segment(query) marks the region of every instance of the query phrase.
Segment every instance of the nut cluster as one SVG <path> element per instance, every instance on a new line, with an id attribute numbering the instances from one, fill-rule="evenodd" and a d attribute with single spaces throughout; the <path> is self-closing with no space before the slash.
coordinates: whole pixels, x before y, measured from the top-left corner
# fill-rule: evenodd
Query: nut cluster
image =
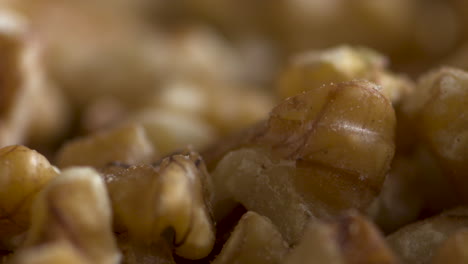
<path id="1" fill-rule="evenodd" d="M 279 0 L 270 2 L 241 0 L 102 0 L 98 1 L 0 0 L 0 264 L 238 264 L 293 264 L 312 263 L 335 264 L 460 264 L 468 262 L 468 3 L 463 0 L 306 0 Z"/>

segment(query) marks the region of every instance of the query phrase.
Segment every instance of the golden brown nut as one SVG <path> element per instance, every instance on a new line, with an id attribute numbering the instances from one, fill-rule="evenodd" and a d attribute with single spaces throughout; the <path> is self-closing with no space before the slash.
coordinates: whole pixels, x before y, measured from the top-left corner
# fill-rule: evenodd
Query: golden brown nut
<path id="1" fill-rule="evenodd" d="M 8 146 L 0 149 L 0 248 L 9 249 L 15 248 L 21 240 L 17 236 L 26 231 L 30 223 L 30 207 L 37 193 L 52 179 L 58 175 L 58 169 L 51 165 L 45 157 L 35 151 L 23 146 Z"/>
<path id="2" fill-rule="evenodd" d="M 59 167 L 78 166 L 92 166 L 97 168 L 101 168 L 111 162 L 136 163 L 149 161 L 154 158 L 155 152 L 147 136 L 143 127 L 136 125 L 125 125 L 90 135 L 86 137 L 73 140 L 68 142 L 58 151 L 57 158 L 57 163 Z"/>
<path id="3" fill-rule="evenodd" d="M 297 95 L 301 92 L 316 89 L 325 84 L 336 82 L 350 81 L 356 79 L 366 79 L 380 85 L 377 89 L 394 103 L 399 102 L 400 98 L 405 95 L 411 90 L 412 86 L 411 82 L 405 78 L 394 75 L 386 70 L 387 61 L 383 56 L 372 50 L 364 48 L 344 46 L 334 48 L 322 51 L 315 51 L 299 55 L 292 61 L 285 71 L 281 74 L 279 82 L 279 94 L 281 98 Z"/>
<path id="4" fill-rule="evenodd" d="M 24 248 L 17 253 L 19 259 L 30 257 L 34 259 L 36 255 L 46 257 L 53 263 L 59 263 L 59 260 L 64 258 L 77 263 L 99 263 L 106 264 L 119 263 L 120 257 L 112 231 L 112 212 L 105 185 L 99 174 L 94 169 L 83 167 L 66 169 L 42 190 L 35 201 L 32 213 L 32 225 L 28 233 Z M 61 251 L 60 247 L 66 247 L 66 252 Z"/>
<path id="5" fill-rule="evenodd" d="M 468 73 L 463 71 L 450 68 L 444 68 L 424 75 L 419 82 L 418 88 L 415 92 L 405 103 L 403 110 L 409 115 L 413 117 L 419 133 L 423 140 L 441 163 L 448 174 L 453 184 L 454 189 L 458 195 L 466 201 L 468 197 L 466 190 L 468 190 L 468 182 L 466 179 L 468 176 L 468 117 L 466 114 L 466 108 L 468 104 Z"/>
<path id="6" fill-rule="evenodd" d="M 430 263 L 431 260 L 436 250 L 446 239 L 459 230 L 468 226 L 468 209 L 463 207 L 447 211 L 437 216 L 408 225 L 387 237 L 387 240 L 390 246 L 401 259 L 402 263 L 415 264 Z"/>
<path id="7" fill-rule="evenodd" d="M 128 230 L 130 237 L 145 244 L 159 243 L 165 239 L 162 234 L 174 232 L 174 240 L 165 242 L 174 245 L 176 254 L 189 259 L 196 259 L 208 256 L 214 244 L 214 229 L 208 205 L 209 196 L 208 192 L 209 184 L 203 162 L 198 154 L 190 151 L 179 154 L 175 154 L 163 159 L 155 167 L 148 165 L 141 165 L 124 168 L 116 166 L 112 168 L 107 168 L 104 174 L 112 201 L 116 224 L 116 228 L 123 230 Z"/>
<path id="8" fill-rule="evenodd" d="M 446 263 L 457 264 L 468 263 L 468 254 L 467 250 L 468 246 L 468 229 L 462 229 L 451 236 L 439 247 L 435 253 L 434 257 L 430 263 L 437 264 L 442 264 Z"/>
<path id="9" fill-rule="evenodd" d="M 393 138 L 395 122 L 394 111 L 389 101 L 375 89 L 375 85 L 363 80 L 321 87 L 286 100 L 276 107 L 271 113 L 268 121 L 260 124 L 243 134 L 205 152 L 208 163 L 213 170 L 212 177 L 216 187 L 215 210 L 216 219 L 222 217 L 223 211 L 229 207 L 223 201 L 232 200 L 242 203 L 248 210 L 255 211 L 270 218 L 288 242 L 293 242 L 298 239 L 305 222 L 310 215 L 321 217 L 330 217 L 350 208 L 366 209 L 379 192 L 394 152 Z"/>
<path id="10" fill-rule="evenodd" d="M 329 223 L 320 221 L 310 223 L 306 229 L 303 237 L 286 258 L 284 264 L 315 263 L 340 264 L 384 263 L 393 264 L 398 263 L 397 259 L 386 244 L 385 240 L 376 227 L 365 218 L 354 212 L 350 212 Z"/>
<path id="11" fill-rule="evenodd" d="M 254 212 L 250 211 L 242 216 L 227 242 L 225 243 L 221 252 L 212 263 L 215 264 L 248 263 L 281 263 L 288 251 L 288 246 L 275 226 L 271 222 L 269 219 Z"/>

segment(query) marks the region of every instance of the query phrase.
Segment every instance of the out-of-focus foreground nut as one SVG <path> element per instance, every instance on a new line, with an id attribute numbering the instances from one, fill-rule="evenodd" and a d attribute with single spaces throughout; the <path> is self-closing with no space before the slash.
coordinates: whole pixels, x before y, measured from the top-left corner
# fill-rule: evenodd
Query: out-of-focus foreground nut
<path id="1" fill-rule="evenodd" d="M 136 163 L 149 161 L 154 158 L 155 152 L 150 141 L 148 139 L 143 127 L 136 125 L 127 125 L 96 133 L 86 137 L 77 139 L 67 143 L 60 149 L 57 155 L 57 163 L 59 167 L 78 166 L 92 166 L 97 168 L 101 168 L 111 162 Z"/>
<path id="2" fill-rule="evenodd" d="M 111 208 L 104 182 L 96 171 L 90 168 L 78 168 L 66 169 L 42 190 L 35 201 L 32 213 L 32 225 L 28 233 L 24 248 L 17 252 L 19 260 L 29 263 L 38 256 L 43 256 L 52 263 L 60 263 L 61 260 L 65 259 L 79 263 L 87 263 L 106 264 L 119 263 L 120 257 L 112 231 L 112 215 Z M 62 251 L 63 247 L 67 251 Z"/>
<path id="3" fill-rule="evenodd" d="M 9 146 L 0 149 L 0 248 L 7 249 L 11 249 L 17 246 L 14 238 L 27 230 L 30 222 L 30 207 L 36 195 L 48 181 L 57 176 L 59 172 L 56 168 L 52 166 L 46 158 L 37 152 L 26 147 L 22 146 Z"/>
<path id="4" fill-rule="evenodd" d="M 25 250 L 18 254 L 14 256 L 9 264 L 61 264 L 65 263 L 70 264 L 88 264 L 95 263 L 88 260 L 78 252 L 74 246 L 68 243 L 62 242 L 64 243 L 58 243 L 41 245 L 37 247 L 32 250 Z"/>
<path id="5" fill-rule="evenodd" d="M 365 218 L 354 212 L 350 212 L 340 217 L 336 220 L 330 222 L 314 221 L 309 224 L 306 229 L 303 237 L 287 257 L 284 263 L 289 264 L 314 263 L 341 264 L 360 264 L 364 263 L 373 264 L 383 263 L 392 264 L 398 263 L 397 259 L 386 244 L 385 240 L 375 226 Z"/>
<path id="6" fill-rule="evenodd" d="M 25 143 L 27 141 L 36 144 L 45 144 L 57 139 L 64 131 L 68 122 L 68 109 L 65 104 L 62 96 L 50 82 L 44 72 L 44 65 L 40 56 L 41 48 L 38 42 L 31 33 L 25 19 L 11 12 L 4 10 L 0 10 L 0 54 L 1 58 L 0 69 L 0 146 Z"/>
<path id="7" fill-rule="evenodd" d="M 211 168 L 215 168 L 212 176 L 216 191 L 214 204 L 216 217 L 220 218 L 220 211 L 227 208 L 224 202 L 230 199 L 241 203 L 249 210 L 255 211 L 270 218 L 288 242 L 293 242 L 298 239 L 306 219 L 311 215 L 322 217 L 333 216 L 348 208 L 366 209 L 379 192 L 394 152 L 393 140 L 395 121 L 394 111 L 389 101 L 375 89 L 375 85 L 363 80 L 324 86 L 285 100 L 272 111 L 269 119 L 236 138 L 227 141 L 205 152 Z"/>
<path id="8" fill-rule="evenodd" d="M 399 230 L 388 237 L 387 240 L 391 248 L 395 251 L 402 261 L 402 263 L 421 264 L 430 263 L 436 249 L 450 236 L 460 229 L 468 227 L 468 209 L 463 207 L 444 212 L 440 215 L 421 221 L 408 225 Z"/>
<path id="9" fill-rule="evenodd" d="M 457 264 L 468 263 L 468 232 L 467 228 L 462 230 L 458 231 L 447 239 L 437 250 L 431 263 L 436 264 L 446 264 L 444 263 Z"/>
<path id="10" fill-rule="evenodd" d="M 118 229 L 128 230 L 129 234 L 133 239 L 145 243 L 158 243 L 164 239 L 163 234 L 172 230 L 174 234 L 174 240 L 168 242 L 174 244 L 176 254 L 189 259 L 199 259 L 209 254 L 214 244 L 214 229 L 209 208 L 207 203 L 209 199 L 208 192 L 209 184 L 203 162 L 198 154 L 190 151 L 179 154 L 175 154 L 165 158 L 153 167 L 148 165 L 132 166 L 128 168 L 107 168 L 104 175 L 110 194 L 114 210 L 116 225 Z"/>
<path id="11" fill-rule="evenodd" d="M 277 229 L 268 218 L 262 216 L 254 212 L 251 211 L 244 214 L 235 228 L 227 242 L 225 244 L 221 252 L 212 263 L 214 264 L 255 263 L 261 264 L 264 263 L 282 263 L 282 260 L 288 252 L 288 246 Z"/>
<path id="12" fill-rule="evenodd" d="M 386 70 L 387 59 L 371 49 L 345 46 L 340 46 L 328 50 L 311 52 L 299 55 L 293 60 L 285 71 L 281 75 L 279 82 L 279 95 L 284 98 L 298 94 L 301 92 L 310 90 L 325 84 L 336 82 L 350 81 L 356 79 L 365 79 L 374 82 L 380 86 L 376 86 L 377 89 L 394 103 L 399 102 L 400 98 L 408 93 L 412 88 L 412 83 L 407 79 L 393 74 Z"/>
<path id="13" fill-rule="evenodd" d="M 454 189 L 462 199 L 468 202 L 468 181 L 466 180 L 468 176 L 468 116 L 466 113 L 466 107 L 468 104 L 468 73 L 460 70 L 449 68 L 445 68 L 429 73 L 421 78 L 418 88 L 412 96 L 405 102 L 404 109 L 406 113 L 414 118 L 419 134 L 428 145 L 430 150 L 432 151 L 448 173 L 452 180 Z"/>
<path id="14" fill-rule="evenodd" d="M 172 245 L 169 245 L 166 240 L 154 241 L 150 244 L 146 243 L 141 243 L 141 241 L 136 241 L 126 233 L 118 235 L 118 245 L 123 257 L 122 264 L 175 264 L 172 252 Z"/>

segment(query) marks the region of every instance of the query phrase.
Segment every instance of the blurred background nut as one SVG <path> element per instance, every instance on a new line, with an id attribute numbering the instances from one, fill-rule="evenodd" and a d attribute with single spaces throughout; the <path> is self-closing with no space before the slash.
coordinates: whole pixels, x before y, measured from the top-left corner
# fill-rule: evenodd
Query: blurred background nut
<path id="1" fill-rule="evenodd" d="M 43 148 L 48 144 L 55 143 L 64 133 L 68 124 L 67 108 L 61 93 L 51 83 L 45 74 L 43 61 L 41 55 L 42 46 L 32 34 L 27 21 L 23 17 L 5 9 L 0 9 L 0 54 L 1 58 L 0 85 L 0 147 L 8 145 L 29 143 Z M 40 120 L 32 117 L 34 115 L 40 116 Z"/>
<path id="2" fill-rule="evenodd" d="M 214 227 L 209 206 L 210 185 L 203 162 L 198 154 L 190 151 L 185 151 L 179 154 L 173 154 L 163 159 L 153 167 L 149 165 L 126 166 L 117 164 L 105 168 L 103 173 L 109 190 L 115 216 L 115 226 L 120 232 L 128 231 L 131 239 L 138 243 L 153 244 L 167 243 L 174 248 L 177 255 L 190 259 L 198 259 L 207 256 L 210 252 L 214 243 Z"/>
<path id="3" fill-rule="evenodd" d="M 254 127 L 249 131 L 205 151 L 205 153 L 216 189 L 214 206 L 216 218 L 221 217 L 226 208 L 225 200 L 233 200 L 241 203 L 249 210 L 255 211 L 270 218 L 288 242 L 292 243 L 299 238 L 303 226 L 286 221 L 302 221 L 311 215 L 319 217 L 330 217 L 350 208 L 365 210 L 379 193 L 394 152 L 394 135 L 395 117 L 393 109 L 389 101 L 375 89 L 375 85 L 363 80 L 319 87 L 286 100 L 273 109 L 268 120 Z M 288 214 L 283 212 L 293 210 Z"/>
<path id="4" fill-rule="evenodd" d="M 148 162 L 155 157 L 155 151 L 146 135 L 144 128 L 137 125 L 126 125 L 113 128 L 81 138 L 70 141 L 63 145 L 57 153 L 56 159 L 58 166 L 62 168 L 72 166 L 92 166 L 96 168 L 101 168 L 111 162 L 135 163 L 144 162 Z"/>
<path id="5" fill-rule="evenodd" d="M 439 215 L 417 222 L 407 225 L 386 238 L 390 246 L 399 257 L 403 263 L 413 263 L 417 264 L 422 263 L 430 263 L 431 260 L 435 253 L 437 248 L 453 234 L 459 230 L 468 226 L 468 209 L 464 207 L 449 210 Z"/>
<path id="6" fill-rule="evenodd" d="M 217 135 L 225 135 L 245 128 L 254 123 L 267 117 L 268 113 L 273 106 L 273 99 L 269 94 L 254 87 L 244 86 L 239 86 L 231 83 L 212 81 L 206 81 L 194 79 L 178 79 L 169 81 L 158 90 L 155 94 L 151 104 L 158 108 L 170 111 L 175 111 L 187 116 L 201 119 L 213 127 Z"/>
<path id="7" fill-rule="evenodd" d="M 394 231 L 401 227 L 418 219 L 424 205 L 424 195 L 421 186 L 422 182 L 428 178 L 422 179 L 420 169 L 415 161 L 410 158 L 405 158 L 397 156 L 392 163 L 391 169 L 387 175 L 380 194 L 370 207 L 369 214 L 371 218 L 386 234 Z"/>
<path id="8" fill-rule="evenodd" d="M 412 82 L 404 77 L 395 75 L 387 70 L 387 59 L 375 51 L 362 47 L 340 46 L 330 49 L 319 51 L 312 51 L 297 55 L 293 59 L 286 68 L 280 75 L 278 90 L 280 97 L 284 98 L 298 94 L 301 92 L 316 88 L 322 85 L 337 82 L 350 81 L 356 79 L 365 79 L 376 83 L 381 86 L 378 90 L 394 103 L 399 102 L 400 98 L 409 92 L 412 87 Z"/>
<path id="9" fill-rule="evenodd" d="M 302 238 L 298 243 L 291 251 L 283 263 L 288 264 L 311 263 L 319 263 L 338 264 L 347 263 L 352 264 L 363 263 L 382 263 L 395 264 L 399 262 L 386 243 L 385 240 L 378 230 L 369 220 L 355 212 L 351 211 L 332 221 L 327 222 L 319 221 L 312 221 L 307 227 Z"/>
<path id="10" fill-rule="evenodd" d="M 468 229 L 463 229 L 458 231 L 454 234 L 449 237 L 437 250 L 431 263 L 435 264 L 452 263 L 452 264 L 467 263 L 468 259 L 468 254 L 467 250 L 468 246 Z"/>
<path id="11" fill-rule="evenodd" d="M 449 174 L 443 171 L 437 162 L 425 146 L 417 145 L 417 148 L 413 150 L 411 154 L 407 155 L 397 155 L 392 162 L 391 169 L 387 175 L 380 194 L 369 209 L 369 215 L 375 222 L 386 234 L 391 233 L 404 226 L 419 219 L 441 213 L 445 209 L 453 207 L 461 203 L 453 189 L 453 185 L 450 179 Z"/>
<path id="12" fill-rule="evenodd" d="M 104 183 L 99 174 L 94 169 L 83 167 L 78 167 L 65 170 L 45 187 L 37 197 L 32 210 L 32 224 L 23 247 L 17 254 L 19 259 L 23 258 L 22 254 L 45 255 L 51 258 L 52 263 L 58 263 L 56 258 L 63 258 L 80 263 L 79 259 L 84 259 L 86 263 L 116 264 L 120 262 L 120 255 L 112 231 L 112 215 L 111 206 Z M 67 250 L 63 252 L 60 248 L 64 246 Z M 67 249 L 67 245 L 72 247 Z"/>
<path id="13" fill-rule="evenodd" d="M 147 109 L 136 113 L 128 119 L 128 123 L 137 125 L 143 128 L 150 144 L 156 151 L 162 155 L 167 155 L 175 150 L 190 146 L 196 149 L 200 149 L 213 142 L 216 137 L 216 133 L 212 127 L 204 121 L 196 116 L 191 116 L 186 114 L 163 110 L 151 109 Z"/>
<path id="14" fill-rule="evenodd" d="M 22 240 L 18 236 L 25 232 L 28 228 L 30 224 L 30 207 L 38 192 L 52 179 L 58 175 L 58 169 L 51 165 L 47 159 L 37 152 L 26 147 L 25 146 L 11 146 L 0 148 L 0 249 L 15 249 Z"/>
<path id="15" fill-rule="evenodd" d="M 244 263 L 282 263 L 282 260 L 288 251 L 288 246 L 275 226 L 271 222 L 269 219 L 254 212 L 249 211 L 242 216 L 227 242 L 225 244 L 221 252 L 212 263 L 217 264 Z"/>
<path id="16" fill-rule="evenodd" d="M 443 68 L 424 75 L 420 80 L 416 91 L 409 97 L 405 103 L 403 110 L 414 120 L 414 124 L 423 142 L 427 144 L 430 150 L 441 164 L 447 174 L 453 185 L 454 190 L 462 199 L 467 200 L 466 190 L 468 189 L 468 183 L 466 179 L 468 171 L 468 117 L 466 114 L 466 108 L 468 104 L 468 73 L 463 71 L 451 68 Z"/>

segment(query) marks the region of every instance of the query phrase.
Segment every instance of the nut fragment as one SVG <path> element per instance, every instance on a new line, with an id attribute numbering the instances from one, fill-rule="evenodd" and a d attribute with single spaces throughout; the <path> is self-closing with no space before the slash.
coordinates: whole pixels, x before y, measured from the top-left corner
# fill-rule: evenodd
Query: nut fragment
<path id="1" fill-rule="evenodd" d="M 60 176 L 51 181 L 41 192 L 35 201 L 32 213 L 32 225 L 30 229 L 23 249 L 17 253 L 19 259 L 25 258 L 28 260 L 22 263 L 30 263 L 27 254 L 34 259 L 36 254 L 44 256 L 53 263 L 59 263 L 60 258 L 70 258 L 77 263 L 84 259 L 86 263 L 100 263 L 105 264 L 120 263 L 120 254 L 117 249 L 112 230 L 111 209 L 104 182 L 95 170 L 88 168 L 72 168 L 63 171 Z M 60 247 L 65 247 L 67 251 L 62 253 Z"/>
<path id="2" fill-rule="evenodd" d="M 203 162 L 198 154 L 189 151 L 179 154 L 175 154 L 163 159 L 155 167 L 148 165 L 140 165 L 127 168 L 107 168 L 104 174 L 110 194 L 113 206 L 117 228 L 127 230 L 132 238 L 138 241 L 146 243 L 155 243 L 164 240 L 163 233 L 173 230 L 174 235 L 173 241 L 168 241 L 174 244 L 176 254 L 189 259 L 196 259 L 204 257 L 210 253 L 214 243 L 214 230 L 207 202 L 209 198 L 207 191 L 209 184 Z"/>
<path id="3" fill-rule="evenodd" d="M 356 79 L 365 79 L 374 82 L 382 86 L 376 88 L 394 103 L 398 102 L 402 96 L 406 94 L 411 90 L 412 86 L 411 82 L 403 77 L 397 76 L 387 71 L 385 67 L 387 63 L 386 58 L 374 51 L 364 48 L 344 46 L 340 46 L 332 49 L 307 53 L 297 56 L 281 76 L 279 83 L 279 93 L 282 98 L 293 96 L 301 92 L 316 88 L 328 83 L 348 81 Z"/>
<path id="4" fill-rule="evenodd" d="M 419 264 L 430 263 L 431 259 L 434 255 L 435 251 L 446 239 L 457 231 L 468 226 L 468 209 L 463 207 L 451 210 L 431 218 L 408 225 L 399 230 L 388 237 L 387 240 L 390 246 L 400 258 L 403 263 Z"/>
<path id="5" fill-rule="evenodd" d="M 8 146 L 0 149 L 0 248 L 13 249 L 18 242 L 15 237 L 26 231 L 30 223 L 30 207 L 37 193 L 52 179 L 58 175 L 58 170 L 50 164 L 46 158 L 37 152 L 26 147 L 22 146 Z"/>
<path id="6" fill-rule="evenodd" d="M 355 212 L 351 212 L 331 222 L 312 222 L 307 228 L 303 237 L 298 244 L 287 257 L 284 264 L 313 263 L 342 264 L 375 263 L 398 263 L 396 258 L 386 244 L 384 239 L 380 233 L 373 224 Z"/>
<path id="7" fill-rule="evenodd" d="M 466 115 L 466 107 L 468 104 L 468 73 L 463 71 L 450 68 L 444 68 L 423 76 L 418 84 L 418 88 L 412 96 L 405 102 L 403 110 L 409 115 L 413 117 L 420 136 L 441 163 L 452 180 L 454 189 L 459 196 L 466 201 L 468 201 L 468 196 L 466 190 L 468 190 L 468 182 L 466 179 L 468 176 L 468 115 Z"/>
<path id="8" fill-rule="evenodd" d="M 291 243 L 298 239 L 302 226 L 297 224 L 293 225 L 278 219 L 292 219 L 289 221 L 301 221 L 310 214 L 320 217 L 330 217 L 350 208 L 366 209 L 379 192 L 394 152 L 393 138 L 395 122 L 395 115 L 390 102 L 375 89 L 375 85 L 363 80 L 320 87 L 286 100 L 276 107 L 271 113 L 268 121 L 260 124 L 244 134 L 205 152 L 211 168 L 215 168 L 212 175 L 216 188 L 215 216 L 219 219 L 219 209 L 226 206 L 220 202 L 230 198 L 243 204 L 246 208 L 260 213 L 271 219 L 279 228 L 286 240 Z M 283 212 L 292 210 L 298 212 L 289 214 Z M 246 157 L 240 152 L 253 153 Z M 243 182 L 253 183 L 248 185 Z"/>
<path id="9" fill-rule="evenodd" d="M 221 252 L 212 263 L 214 264 L 255 263 L 282 263 L 282 260 L 288 251 L 287 243 L 283 240 L 282 236 L 268 218 L 262 216 L 250 211 L 244 214 L 235 228 L 227 242 L 225 244 Z"/>
<path id="10" fill-rule="evenodd" d="M 111 162 L 117 161 L 127 163 L 135 163 L 149 161 L 155 154 L 151 144 L 147 138 L 144 130 L 141 126 L 133 125 L 127 125 L 100 132 L 95 134 L 66 143 L 58 152 L 57 163 L 59 167 L 76 166 L 92 166 L 98 168 L 103 167 Z"/>

